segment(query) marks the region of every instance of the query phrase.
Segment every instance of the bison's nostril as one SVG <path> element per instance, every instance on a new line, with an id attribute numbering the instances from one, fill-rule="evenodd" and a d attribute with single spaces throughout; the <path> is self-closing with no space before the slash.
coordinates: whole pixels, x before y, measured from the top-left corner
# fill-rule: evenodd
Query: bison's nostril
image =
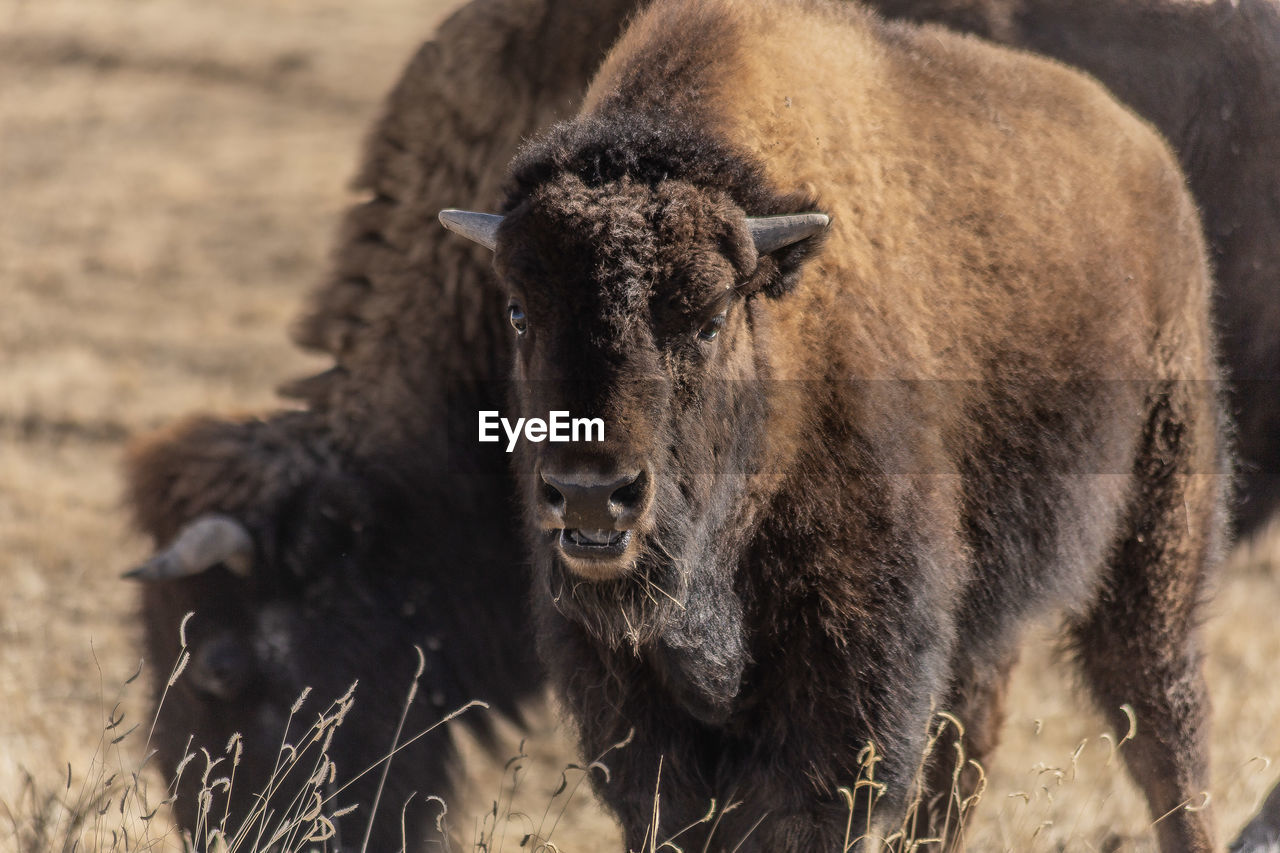
<path id="1" fill-rule="evenodd" d="M 623 485 L 615 490 L 610 497 L 610 503 L 621 511 L 633 510 L 644 501 L 647 479 L 647 473 L 642 469 L 630 482 Z"/>
<path id="2" fill-rule="evenodd" d="M 554 509 L 561 510 L 564 508 L 565 499 L 563 494 L 542 476 L 541 495 L 544 502 Z"/>

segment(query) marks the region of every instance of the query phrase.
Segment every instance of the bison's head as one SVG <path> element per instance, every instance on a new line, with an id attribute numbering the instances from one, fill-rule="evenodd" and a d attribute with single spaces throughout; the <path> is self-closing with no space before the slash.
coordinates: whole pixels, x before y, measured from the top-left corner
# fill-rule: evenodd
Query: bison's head
<path id="1" fill-rule="evenodd" d="M 650 640 L 686 608 L 706 602 L 699 588 L 727 589 L 726 559 L 749 520 L 750 508 L 743 495 L 759 465 L 768 401 L 761 389 L 753 296 L 779 292 L 800 254 L 793 245 L 824 229 L 828 218 L 820 214 L 750 218 L 727 194 L 674 179 L 649 184 L 623 179 L 595 187 L 564 173 L 532 191 L 504 217 L 449 211 L 440 214 L 445 225 L 496 251 L 495 266 L 510 295 L 508 314 L 516 340 L 512 386 L 514 417 L 546 419 L 556 411 L 604 421 L 604 441 L 521 442 L 517 463 L 538 564 L 560 609 L 609 642 Z"/>

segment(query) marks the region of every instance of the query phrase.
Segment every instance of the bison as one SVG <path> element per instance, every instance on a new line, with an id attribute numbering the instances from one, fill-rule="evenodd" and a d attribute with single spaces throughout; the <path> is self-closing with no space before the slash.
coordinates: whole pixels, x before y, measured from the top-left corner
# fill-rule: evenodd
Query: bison
<path id="1" fill-rule="evenodd" d="M 307 728 L 325 708 L 358 681 L 351 706 L 327 750 L 337 771 L 321 790 L 330 814 L 357 803 L 358 808 L 336 821 L 339 841 L 358 848 L 370 824 L 384 756 L 473 700 L 488 701 L 494 712 L 519 721 L 521 700 L 541 693 L 542 681 L 525 620 L 503 621 L 522 610 L 523 589 L 509 582 L 511 537 L 456 520 L 455 496 L 434 486 L 436 470 L 336 453 L 311 413 L 289 413 L 267 420 L 231 422 L 199 418 L 133 452 L 131 489 L 139 524 L 169 546 L 134 573 L 144 579 L 147 658 L 160 667 L 177 660 L 178 620 L 193 612 L 183 631 L 191 661 L 176 680 L 157 679 L 155 744 L 164 770 L 173 778 L 188 753 L 221 757 L 234 734 L 240 733 L 240 763 L 230 775 L 231 758 L 210 777 L 231 776 L 230 792 L 214 786 L 214 800 L 203 801 L 204 757 L 183 771 L 174 814 L 204 850 L 205 832 L 228 814 L 227 833 L 272 829 L 311 804 L 294 800 L 313 774 L 320 747 L 309 744 Z M 440 837 L 435 827 L 441 808 L 428 797 L 452 798 L 453 741 L 442 726 L 393 757 L 369 849 L 399 849 L 403 822 L 411 842 Z M 493 717 L 476 709 L 460 717 L 482 740 L 491 740 Z M 309 752 L 278 782 L 284 742 Z M 398 742 L 396 733 L 418 665 L 417 646 L 425 664 Z M 311 692 L 308 704 L 293 708 L 305 688 Z"/>
<path id="2" fill-rule="evenodd" d="M 981 761 L 995 744 L 1007 674 L 1028 619 L 1060 609 L 1088 687 L 1119 728 L 1128 702 L 1140 722 L 1125 759 L 1150 804 L 1163 851 L 1210 851 L 1215 841 L 1210 813 L 1183 809 L 1207 791 L 1207 705 L 1196 626 L 1206 584 L 1222 546 L 1226 471 L 1208 302 L 1211 288 L 1196 211 L 1166 145 L 1091 80 L 1062 66 L 934 29 L 887 24 L 859 7 L 816 1 L 656 0 L 632 22 L 589 88 L 580 113 L 532 142 L 514 161 L 502 215 L 444 210 L 442 223 L 492 251 L 513 332 L 512 407 L 526 419 L 561 410 L 607 422 L 603 443 L 523 443 L 515 461 L 535 575 L 534 608 L 541 653 L 589 757 L 629 738 L 597 792 L 620 819 L 629 849 L 678 836 L 681 846 L 769 850 L 839 849 L 851 824 L 883 836 L 904 812 L 935 702 L 967 724 L 969 756 Z M 836 791 L 858 781 L 866 746 L 877 748 L 878 808 L 849 808 Z M 924 777 L 927 795 L 948 793 L 951 769 L 936 767 Z"/>

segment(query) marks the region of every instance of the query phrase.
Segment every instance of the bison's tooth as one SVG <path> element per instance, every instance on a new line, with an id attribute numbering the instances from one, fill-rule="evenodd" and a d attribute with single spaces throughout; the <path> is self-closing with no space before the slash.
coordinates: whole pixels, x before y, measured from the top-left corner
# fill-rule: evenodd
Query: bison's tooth
<path id="1" fill-rule="evenodd" d="M 613 538 L 613 531 L 601 529 L 587 530 L 581 528 L 578 532 L 580 538 L 593 544 L 609 544 Z"/>

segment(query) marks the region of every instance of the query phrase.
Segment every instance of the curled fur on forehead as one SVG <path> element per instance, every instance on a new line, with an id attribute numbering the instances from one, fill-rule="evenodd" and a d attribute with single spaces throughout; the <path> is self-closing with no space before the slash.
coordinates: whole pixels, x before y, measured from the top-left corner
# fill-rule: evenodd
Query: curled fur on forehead
<path id="1" fill-rule="evenodd" d="M 819 200 L 804 192 L 781 192 L 770 184 L 761 165 L 705 129 L 677 123 L 674 118 L 633 113 L 602 114 L 590 114 L 556 125 L 521 151 L 511 165 L 504 213 L 514 213 L 544 185 L 571 178 L 590 188 L 643 185 L 656 189 L 663 184 L 678 180 L 699 189 L 712 199 L 725 198 L 749 217 L 821 211 Z M 821 234 L 786 247 L 760 259 L 754 279 L 744 292 L 762 291 L 776 297 L 794 288 L 802 264 L 821 247 Z"/>
<path id="2" fill-rule="evenodd" d="M 761 264 L 741 210 L 724 191 L 698 188 L 682 180 L 667 180 L 653 186 L 625 177 L 604 187 L 591 186 L 575 174 L 567 174 L 539 187 L 509 215 L 514 222 L 530 211 L 536 211 L 535 231 L 551 231 L 550 242 L 574 253 L 580 262 L 589 264 L 604 287 L 631 294 L 631 298 L 652 296 L 653 281 L 688 278 L 699 264 L 686 249 L 691 246 L 713 246 L 731 268 L 740 294 L 753 293 L 778 272 L 775 264 Z M 528 253 L 518 243 L 505 253 L 518 267 Z M 565 263 L 567 259 L 559 256 L 553 263 Z"/>

